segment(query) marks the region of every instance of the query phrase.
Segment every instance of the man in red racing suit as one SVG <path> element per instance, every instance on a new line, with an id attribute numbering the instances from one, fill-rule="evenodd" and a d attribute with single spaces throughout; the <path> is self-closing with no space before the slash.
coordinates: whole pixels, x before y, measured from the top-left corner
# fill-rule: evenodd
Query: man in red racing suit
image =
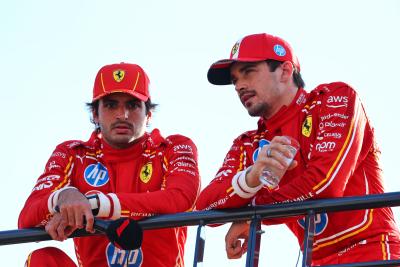
<path id="1" fill-rule="evenodd" d="M 266 34 L 256 34 L 245 37 L 234 46 L 229 60 L 218 61 L 211 66 L 208 75 L 209 82 L 216 84 L 226 84 L 233 83 L 243 104 L 251 115 L 261 116 L 256 130 L 246 132 L 236 138 L 214 180 L 202 191 L 196 204 L 196 209 L 201 210 L 242 207 L 250 203 L 256 205 L 302 201 L 313 199 L 374 194 L 384 193 L 381 169 L 379 165 L 380 152 L 376 144 L 373 129 L 357 94 L 349 85 L 339 82 L 320 85 L 308 94 L 303 88 L 304 84 L 299 73 L 300 66 L 290 46 L 281 38 Z M 400 245 L 399 233 L 390 208 L 380 208 L 354 211 L 318 214 L 312 253 L 313 266 L 389 259 L 398 259 L 400 255 Z M 279 142 L 283 142 L 281 136 L 291 136 L 300 142 L 300 150 L 295 156 L 295 161 L 284 175 L 276 189 L 270 189 L 259 183 L 258 178 L 264 168 L 276 164 L 285 165 L 280 158 L 287 152 Z M 248 235 L 248 223 L 233 223 L 227 235 L 226 244 L 228 258 L 239 258 L 245 253 L 244 246 L 237 243 L 239 236 Z M 301 247 L 304 236 L 304 218 L 290 218 L 278 220 L 285 223 L 296 236 Z M 270 105 L 257 114 L 257 108 L 265 101 L 271 100 Z M 268 77 L 275 82 L 273 87 L 264 86 L 269 83 L 261 77 Z M 264 220 L 263 224 L 274 224 L 277 220 Z M 268 95 L 264 92 L 277 89 L 281 91 Z M 279 92 L 292 96 L 286 99 L 279 96 Z M 258 90 L 260 80 L 264 81 L 262 90 Z"/>
<path id="2" fill-rule="evenodd" d="M 172 135 L 166 138 L 162 137 L 158 128 L 149 133 L 142 131 L 131 135 L 129 130 L 135 131 L 145 125 L 149 112 L 155 105 L 149 102 L 148 79 L 145 73 L 138 65 L 122 63 L 102 67 L 96 79 L 94 93 L 94 101 L 98 101 L 98 107 L 94 107 L 94 120 L 100 128 L 93 133 L 88 141 L 67 141 L 57 146 L 47 163 L 44 173 L 40 176 L 19 217 L 19 228 L 46 226 L 46 230 L 57 240 L 64 240 L 71 232 L 69 228 L 75 229 L 85 227 L 74 222 L 64 229 L 65 233 L 58 234 L 56 229 L 52 228 L 51 223 L 63 210 L 63 200 L 66 193 L 77 193 L 98 198 L 99 207 L 89 206 L 90 210 L 97 207 L 99 218 L 116 219 L 122 217 L 138 219 L 158 214 L 172 213 L 188 211 L 192 209 L 200 187 L 197 159 L 197 148 L 189 138 L 179 135 Z M 140 266 L 145 267 L 166 266 L 184 266 L 184 248 L 187 231 L 186 227 L 179 227 L 154 230 L 146 230 L 143 234 L 143 242 L 140 249 L 129 251 L 121 250 L 110 243 L 106 236 L 94 236 L 74 238 L 75 250 L 79 266 Z M 33 252 L 28 258 L 26 266 L 75 266 L 71 259 L 57 248 L 44 248 Z M 105 118 L 110 115 L 112 123 L 108 124 Z M 60 213 L 54 209 L 57 204 L 60 208 Z M 129 141 L 120 141 L 127 135 Z M 90 220 L 89 215 L 83 214 L 86 219 Z M 123 81 L 117 80 L 124 76 Z"/>

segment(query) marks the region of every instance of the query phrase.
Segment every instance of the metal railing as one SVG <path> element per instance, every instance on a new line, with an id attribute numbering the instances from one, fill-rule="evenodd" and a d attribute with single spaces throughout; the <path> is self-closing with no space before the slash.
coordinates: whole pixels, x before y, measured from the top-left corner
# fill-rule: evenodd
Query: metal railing
<path id="1" fill-rule="evenodd" d="M 400 206 L 400 192 L 387 193 L 356 197 L 348 197 L 314 200 L 243 208 L 206 211 L 200 211 L 154 216 L 138 222 L 143 230 L 156 229 L 183 226 L 193 226 L 198 225 L 193 267 L 196 267 L 203 262 L 205 242 L 204 235 L 204 226 L 211 224 L 219 224 L 223 223 L 247 220 L 251 220 L 246 261 L 246 267 L 257 267 L 260 245 L 261 219 L 281 218 L 305 215 L 305 228 L 302 265 L 304 267 L 311 267 L 312 253 L 312 248 L 315 225 L 315 215 L 324 212 L 344 211 L 386 207 Z M 7 245 L 11 244 L 51 240 L 51 238 L 43 229 L 35 228 L 25 229 L 5 231 L 0 232 L 0 245 Z M 325 267 L 357 267 L 400 266 L 400 260 L 388 260 L 382 261 L 332 265 L 325 265 Z M 83 230 L 78 230 L 70 237 L 88 236 L 93 234 L 87 233 Z"/>

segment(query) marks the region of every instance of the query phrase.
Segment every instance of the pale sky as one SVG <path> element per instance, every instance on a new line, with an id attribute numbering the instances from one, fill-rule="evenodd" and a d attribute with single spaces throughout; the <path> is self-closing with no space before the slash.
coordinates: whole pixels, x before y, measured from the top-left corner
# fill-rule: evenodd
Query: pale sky
<path id="1" fill-rule="evenodd" d="M 215 86 L 208 83 L 206 73 L 212 62 L 229 56 L 230 49 L 237 40 L 248 34 L 264 32 L 280 36 L 290 42 L 299 59 L 307 92 L 322 82 L 344 81 L 353 85 L 363 100 L 383 152 L 382 157 L 387 192 L 400 191 L 400 181 L 396 166 L 400 146 L 397 142 L 400 126 L 398 122 L 400 94 L 399 78 L 400 46 L 400 1 L 393 0 L 277 1 L 264 0 L 254 1 L 219 0 L 187 1 L 105 1 L 83 0 L 58 1 L 42 0 L 32 1 L 14 0 L 0 2 L 0 67 L 1 93 L 0 117 L 2 126 L 0 131 L 1 143 L 0 163 L 2 174 L 0 193 L 1 216 L 0 231 L 16 229 L 18 214 L 55 146 L 66 140 L 76 139 L 87 140 L 92 130 L 85 104 L 90 101 L 95 75 L 101 66 L 122 61 L 140 64 L 146 71 L 152 83 L 152 98 L 159 106 L 151 126 L 159 128 L 164 135 L 178 133 L 188 136 L 196 143 L 199 153 L 199 164 L 203 187 L 209 183 L 219 168 L 234 138 L 244 131 L 256 128 L 256 119 L 249 116 L 238 100 L 232 86 Z M 299 247 L 293 235 L 284 226 L 264 227 L 260 266 L 295 266 Z M 224 238 L 228 225 L 216 228 L 206 228 L 205 266 L 244 266 L 246 260 L 226 260 Z M 22 266 L 30 250 L 50 245 L 61 247 L 74 258 L 72 240 L 61 243 L 52 241 L 0 247 L 1 266 Z M 193 265 L 195 227 L 190 227 L 185 256 L 187 266 Z M 395 208 L 396 220 L 400 221 L 399 208 Z"/>

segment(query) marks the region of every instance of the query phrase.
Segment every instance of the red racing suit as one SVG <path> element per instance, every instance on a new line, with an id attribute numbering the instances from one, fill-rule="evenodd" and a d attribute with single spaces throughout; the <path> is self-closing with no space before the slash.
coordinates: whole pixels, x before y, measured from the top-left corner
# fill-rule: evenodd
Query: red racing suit
<path id="1" fill-rule="evenodd" d="M 74 187 L 84 194 L 89 194 L 95 192 L 102 192 L 105 198 L 100 198 L 100 213 L 109 214 L 109 218 L 129 217 L 137 219 L 158 214 L 174 213 L 188 211 L 192 209 L 199 193 L 200 185 L 197 158 L 197 149 L 195 145 L 189 138 L 179 135 L 174 135 L 164 138 L 160 135 L 159 130 L 155 129 L 150 133 L 145 133 L 138 143 L 127 149 L 113 149 L 102 140 L 101 135 L 94 132 L 88 142 L 68 141 L 58 145 L 48 161 L 44 172 L 37 181 L 19 217 L 18 228 L 24 228 L 45 225 L 54 211 L 54 199 L 57 193 L 68 185 Z M 75 249 L 79 266 L 106 266 L 159 267 L 184 266 L 184 248 L 187 232 L 187 227 L 178 227 L 155 230 L 144 230 L 142 247 L 138 250 L 128 251 L 120 250 L 111 244 L 105 236 L 94 236 L 78 238 L 74 238 Z"/>
<path id="2" fill-rule="evenodd" d="M 304 89 L 299 89 L 296 96 L 290 105 L 282 107 L 272 118 L 265 120 L 261 118 L 258 123 L 258 129 L 246 132 L 236 138 L 215 178 L 201 193 L 196 205 L 196 210 L 203 210 L 242 207 L 252 202 L 257 205 L 301 201 L 311 199 L 330 198 L 348 196 L 359 196 L 384 193 L 381 169 L 379 165 L 380 152 L 375 142 L 374 133 L 358 96 L 350 86 L 344 83 L 338 82 L 329 84 L 322 84 L 308 94 Z M 339 253 L 365 240 L 378 240 L 382 241 L 381 251 L 374 251 L 381 256 L 376 259 L 386 259 L 391 256 L 387 242 L 399 243 L 399 233 L 390 208 L 381 208 L 343 212 L 318 214 L 313 247 L 314 264 L 320 259 Z M 250 188 L 245 181 L 245 170 L 254 164 L 261 147 L 269 142 L 273 137 L 283 135 L 292 136 L 300 142 L 300 149 L 295 158 L 298 163 L 297 167 L 286 172 L 281 181 L 278 189 L 271 191 L 264 187 Z M 304 218 L 282 219 L 297 237 L 300 245 L 303 245 L 304 231 Z M 264 224 L 273 224 L 277 221 L 265 220 Z"/>

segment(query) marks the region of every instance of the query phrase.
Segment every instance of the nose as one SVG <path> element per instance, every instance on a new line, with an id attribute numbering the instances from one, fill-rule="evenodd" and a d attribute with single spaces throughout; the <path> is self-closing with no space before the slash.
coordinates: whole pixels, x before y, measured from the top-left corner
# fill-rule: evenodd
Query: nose
<path id="1" fill-rule="evenodd" d="M 117 114 L 117 119 L 122 120 L 127 120 L 129 117 L 129 109 L 125 107 L 122 107 L 118 109 Z"/>
<path id="2" fill-rule="evenodd" d="M 243 90 L 247 89 L 248 88 L 248 84 L 242 80 L 237 79 L 235 83 L 235 89 L 237 93 L 239 93 Z"/>

